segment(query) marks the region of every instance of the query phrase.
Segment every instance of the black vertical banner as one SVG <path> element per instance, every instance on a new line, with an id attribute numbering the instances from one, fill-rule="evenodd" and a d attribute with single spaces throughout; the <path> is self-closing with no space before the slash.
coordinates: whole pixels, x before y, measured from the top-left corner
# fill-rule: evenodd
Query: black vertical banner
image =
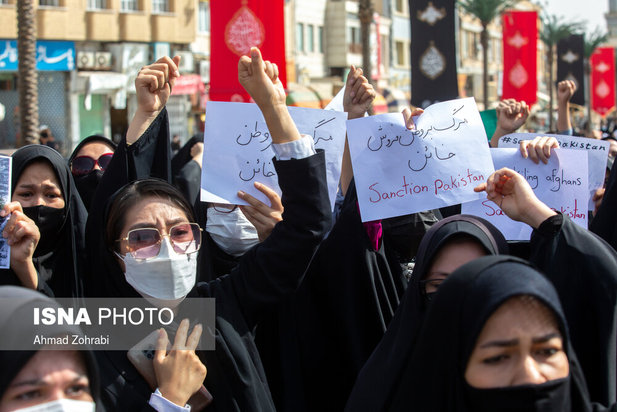
<path id="1" fill-rule="evenodd" d="M 450 100 L 458 97 L 458 91 L 456 67 L 455 44 L 455 0 L 409 0 L 409 6 L 411 18 L 411 101 L 414 106 L 425 107 L 438 101 Z"/>
<path id="2" fill-rule="evenodd" d="M 571 99 L 572 103 L 585 106 L 584 73 L 584 42 L 583 35 L 572 35 L 558 42 L 557 49 L 557 82 L 565 80 L 573 80 L 577 87 L 577 90 Z"/>

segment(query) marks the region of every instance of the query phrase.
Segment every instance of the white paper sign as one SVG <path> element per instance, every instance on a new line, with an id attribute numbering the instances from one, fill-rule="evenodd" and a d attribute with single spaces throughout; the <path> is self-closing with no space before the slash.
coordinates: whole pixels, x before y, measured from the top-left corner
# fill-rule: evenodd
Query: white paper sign
<path id="1" fill-rule="evenodd" d="M 0 156 L 0 208 L 3 208 L 6 203 L 10 202 L 11 198 L 11 184 L 12 162 L 12 158 L 7 156 Z M 10 269 L 10 247 L 7 242 L 7 240 L 0 236 L 0 269 Z M 0 232 L 3 231 L 6 224 L 10 216 L 0 218 Z"/>
<path id="2" fill-rule="evenodd" d="M 259 191 L 254 188 L 254 182 L 263 183 L 281 194 L 272 160 L 274 152 L 271 146 L 272 141 L 264 119 L 256 104 L 223 102 L 208 102 L 206 112 L 203 165 L 201 179 L 201 201 L 230 204 L 247 204 L 236 196 L 238 189 L 248 193 L 269 205 L 269 200 Z M 311 135 L 317 148 L 325 149 L 328 188 L 332 209 L 336 198 L 341 171 L 342 155 L 344 147 L 346 113 L 295 107 L 288 107 L 291 116 L 301 134 Z"/>
<path id="3" fill-rule="evenodd" d="M 397 216 L 460 203 L 482 198 L 472 190 L 494 171 L 484 128 L 473 97 L 434 104 L 426 109 L 423 114 L 415 119 L 416 129 L 411 131 L 405 128 L 402 114 L 394 113 L 368 117 L 347 121 L 348 137 L 362 220 L 367 221 Z"/>
<path id="4" fill-rule="evenodd" d="M 589 197 L 588 210 L 594 210 L 595 206 L 593 199 L 593 195 L 598 188 L 602 187 L 604 182 L 610 143 L 605 141 L 587 138 L 563 135 L 543 134 L 542 136 L 556 137 L 562 149 L 585 150 L 587 153 L 588 163 L 589 171 L 588 169 Z M 525 140 L 533 140 L 539 134 L 525 133 L 514 133 L 500 138 L 498 147 L 519 147 L 520 141 Z"/>
<path id="5" fill-rule="evenodd" d="M 557 149 L 549 159 L 548 164 L 536 164 L 529 159 L 524 159 L 521 155 L 519 150 L 514 148 L 491 149 L 495 169 L 506 167 L 514 170 L 526 178 L 538 199 L 550 207 L 570 217 L 572 221 L 587 229 L 588 176 L 587 165 L 587 158 L 581 155 L 579 150 Z M 511 220 L 495 203 L 487 199 L 485 195 L 483 200 L 466 203 L 462 205 L 462 213 L 475 215 L 484 218 L 493 224 L 503 233 L 507 240 L 529 240 L 532 231 L 531 227 L 523 223 Z"/>

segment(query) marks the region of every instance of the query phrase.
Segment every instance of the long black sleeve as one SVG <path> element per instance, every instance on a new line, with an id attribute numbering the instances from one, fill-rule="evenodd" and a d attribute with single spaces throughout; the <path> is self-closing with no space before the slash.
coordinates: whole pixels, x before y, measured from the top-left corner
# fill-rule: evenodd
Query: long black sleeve
<path id="1" fill-rule="evenodd" d="M 284 207 L 283 220 L 277 224 L 269 237 L 263 242 L 246 253 L 230 276 L 241 309 L 249 325 L 254 325 L 262 314 L 264 309 L 279 303 L 285 295 L 296 290 L 309 263 L 318 246 L 330 227 L 331 217 L 326 177 L 325 158 L 324 152 L 319 152 L 311 157 L 284 161 L 274 161 L 282 194 L 282 203 Z"/>
<path id="2" fill-rule="evenodd" d="M 548 219 L 531 236 L 531 262 L 535 263 L 552 281 L 559 294 L 567 320 L 573 345 L 583 370 L 592 401 L 607 405 L 616 403 L 616 375 L 617 359 L 616 355 L 617 301 L 617 254 L 613 248 L 598 236 L 578 226 L 565 216 L 559 214 Z"/>

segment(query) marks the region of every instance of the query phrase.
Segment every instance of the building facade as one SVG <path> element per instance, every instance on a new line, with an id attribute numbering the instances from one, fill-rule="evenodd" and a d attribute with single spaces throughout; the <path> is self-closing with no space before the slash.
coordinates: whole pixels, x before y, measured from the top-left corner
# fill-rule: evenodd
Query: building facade
<path id="1" fill-rule="evenodd" d="M 178 54 L 182 56 L 181 73 L 193 73 L 195 69 L 189 45 L 196 38 L 197 2 L 193 0 L 40 0 L 36 2 L 37 56 L 37 67 L 39 74 L 39 122 L 50 126 L 57 139 L 61 141 L 63 151 L 68 154 L 79 140 L 91 134 L 99 133 L 117 140 L 123 135 L 136 108 L 134 80 L 139 69 L 162 55 Z M 0 100 L 6 107 L 7 115 L 0 125 L 0 145 L 13 146 L 17 132 L 17 69 L 9 64 L 17 35 L 17 0 L 5 0 L 0 7 L 0 77 L 1 81 Z M 67 61 L 67 65 L 58 68 L 42 65 L 48 60 L 58 60 L 61 56 Z M 184 98 L 174 97 L 169 105 L 170 111 L 179 103 L 184 107 Z M 62 47 L 52 56 L 49 51 L 56 47 Z"/>

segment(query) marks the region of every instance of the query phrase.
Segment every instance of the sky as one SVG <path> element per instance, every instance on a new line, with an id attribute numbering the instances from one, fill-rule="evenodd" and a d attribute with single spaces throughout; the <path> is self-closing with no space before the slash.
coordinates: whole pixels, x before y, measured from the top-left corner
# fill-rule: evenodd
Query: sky
<path id="1" fill-rule="evenodd" d="M 566 20 L 583 20 L 587 21 L 587 28 L 586 32 L 592 32 L 599 26 L 606 33 L 606 21 L 603 15 L 608 12 L 608 6 L 609 0 L 539 0 L 538 3 L 546 5 L 546 10 L 551 14 L 565 17 Z"/>

